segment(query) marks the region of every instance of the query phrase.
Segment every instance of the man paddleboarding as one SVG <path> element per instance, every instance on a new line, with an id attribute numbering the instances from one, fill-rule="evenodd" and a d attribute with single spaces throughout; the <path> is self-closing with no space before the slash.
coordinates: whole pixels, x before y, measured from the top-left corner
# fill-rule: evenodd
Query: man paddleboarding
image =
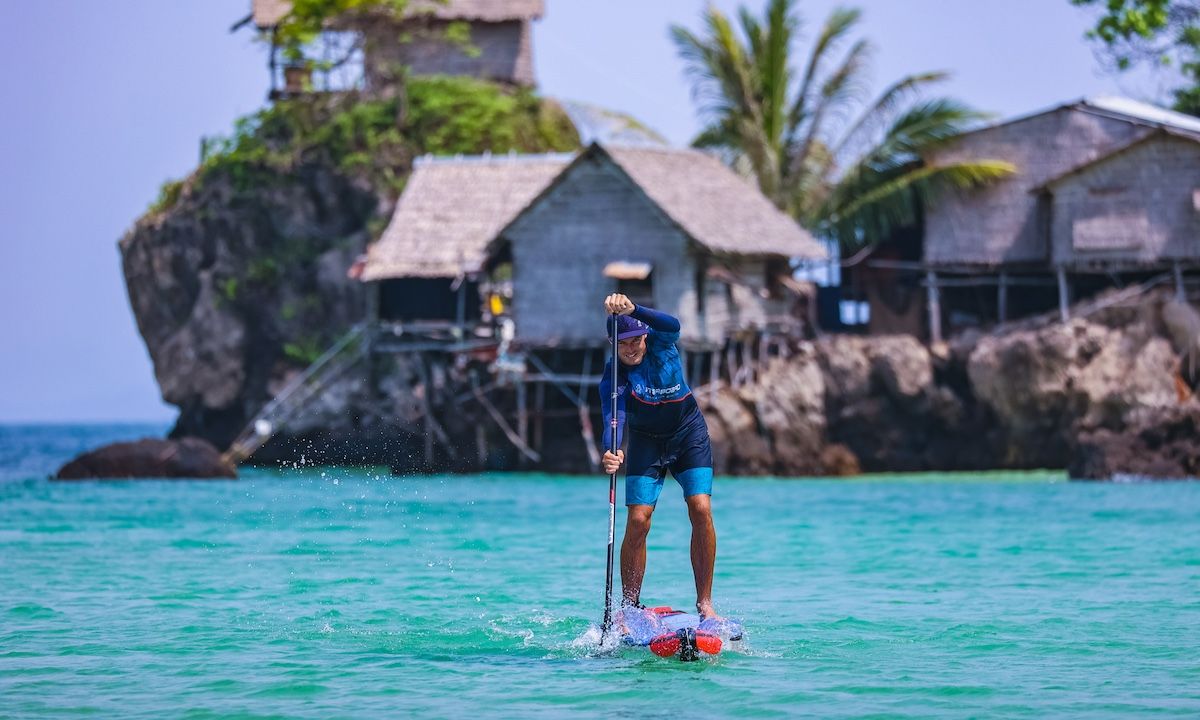
<path id="1" fill-rule="evenodd" d="M 696 608 L 702 618 L 717 618 L 710 598 L 716 551 L 716 535 L 711 514 L 712 454 L 707 425 L 685 379 L 683 366 L 677 346 L 681 326 L 677 317 L 635 304 L 622 294 L 610 294 L 603 304 L 609 316 L 609 341 L 617 343 L 617 430 L 615 447 L 607 431 L 603 467 L 610 476 L 626 465 L 625 492 L 627 520 L 620 558 L 623 605 L 638 607 L 646 564 L 646 542 L 653 513 L 668 471 L 681 484 L 692 528 L 691 557 L 696 589 Z M 611 422 L 612 368 L 610 359 L 599 384 L 606 428 Z M 620 450 L 627 420 L 629 429 L 628 452 Z"/>

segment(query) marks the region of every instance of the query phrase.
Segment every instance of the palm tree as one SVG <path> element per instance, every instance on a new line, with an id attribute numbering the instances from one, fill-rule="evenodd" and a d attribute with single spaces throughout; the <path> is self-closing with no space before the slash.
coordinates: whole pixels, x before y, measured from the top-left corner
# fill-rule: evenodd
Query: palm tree
<path id="1" fill-rule="evenodd" d="M 704 33 L 700 36 L 678 25 L 669 30 L 694 84 L 693 93 L 709 123 L 692 144 L 721 151 L 734 166 L 754 176 L 761 190 L 779 207 L 818 234 L 838 241 L 845 251 L 870 246 L 887 239 L 893 230 L 915 223 L 922 203 L 947 186 L 969 187 L 993 181 L 1015 170 L 1009 163 L 985 159 L 932 165 L 923 160 L 924 153 L 982 120 L 985 116 L 949 98 L 921 100 L 919 91 L 946 78 L 945 72 L 922 73 L 901 78 L 865 107 L 861 103 L 866 84 L 864 77 L 873 46 L 859 38 L 842 52 L 860 18 L 859 10 L 840 8 L 832 12 L 814 39 L 806 64 L 798 74 L 793 67 L 793 41 L 801 24 L 792 0 L 770 0 L 762 21 L 742 7 L 739 11 L 740 34 L 727 16 L 711 5 L 704 14 Z"/>

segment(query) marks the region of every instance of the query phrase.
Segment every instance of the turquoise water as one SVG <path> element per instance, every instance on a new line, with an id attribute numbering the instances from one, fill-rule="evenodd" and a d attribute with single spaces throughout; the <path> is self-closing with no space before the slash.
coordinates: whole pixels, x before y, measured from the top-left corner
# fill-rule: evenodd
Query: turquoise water
<path id="1" fill-rule="evenodd" d="M 131 428 L 0 428 L 0 717 L 514 717 L 1122 717 L 1135 716 L 1196 717 L 1200 706 L 1200 484 L 1101 485 L 1066 483 L 1056 474 L 874 478 L 863 481 L 718 478 L 714 501 L 720 544 L 715 593 L 721 611 L 744 619 L 750 636 L 747 651 L 693 664 L 665 661 L 633 649 L 599 657 L 588 633 L 601 614 L 607 518 L 607 479 L 517 475 L 393 478 L 363 470 L 297 469 L 246 472 L 241 481 L 51 483 L 43 477 L 76 446 L 138 433 Z M 677 488 L 667 487 L 651 532 L 646 600 L 685 607 L 692 601 L 687 520 Z"/>

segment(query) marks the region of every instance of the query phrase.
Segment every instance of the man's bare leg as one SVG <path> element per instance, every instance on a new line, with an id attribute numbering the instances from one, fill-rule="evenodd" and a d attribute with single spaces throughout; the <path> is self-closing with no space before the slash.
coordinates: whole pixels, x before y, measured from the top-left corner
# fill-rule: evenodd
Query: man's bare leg
<path id="1" fill-rule="evenodd" d="M 691 556 L 697 595 L 696 608 L 702 617 L 715 617 L 711 596 L 716 550 L 716 535 L 711 512 L 711 496 L 706 494 L 698 494 L 685 498 L 692 527 L 691 546 Z"/>
<path id="2" fill-rule="evenodd" d="M 628 505 L 627 510 L 627 521 L 621 549 L 621 568 L 622 594 L 624 603 L 632 605 L 638 604 L 646 566 L 646 541 L 650 526 L 654 505 Z"/>

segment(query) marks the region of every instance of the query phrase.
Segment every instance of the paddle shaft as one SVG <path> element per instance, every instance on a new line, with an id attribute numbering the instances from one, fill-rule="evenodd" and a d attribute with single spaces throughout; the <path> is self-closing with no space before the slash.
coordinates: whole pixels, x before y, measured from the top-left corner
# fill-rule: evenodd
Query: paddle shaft
<path id="1" fill-rule="evenodd" d="M 609 475 L 609 516 L 604 615 L 602 625 L 602 640 L 606 637 L 612 626 L 612 592 L 614 561 L 616 471 Z M 618 436 L 618 364 L 617 315 L 613 313 L 610 317 L 610 327 L 612 328 L 611 391 L 610 450 L 616 455 Z"/>

